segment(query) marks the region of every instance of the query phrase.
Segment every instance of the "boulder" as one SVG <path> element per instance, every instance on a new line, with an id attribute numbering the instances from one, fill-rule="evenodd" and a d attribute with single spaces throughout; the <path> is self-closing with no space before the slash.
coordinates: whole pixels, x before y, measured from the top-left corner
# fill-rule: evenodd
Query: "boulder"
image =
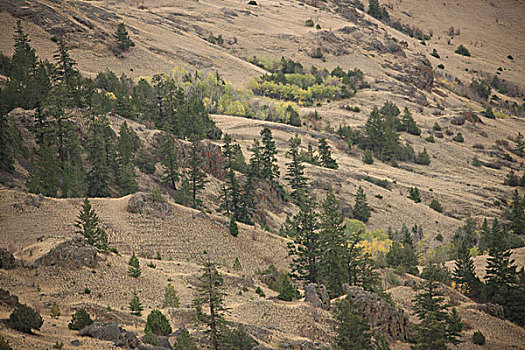
<path id="1" fill-rule="evenodd" d="M 10 269 L 14 269 L 16 266 L 16 261 L 12 253 L 10 253 L 7 249 L 3 248 L 0 248 L 0 268 L 8 270 Z"/>
<path id="2" fill-rule="evenodd" d="M 97 266 L 98 260 L 97 253 L 97 248 L 88 244 L 86 240 L 82 237 L 74 237 L 72 239 L 62 243 L 51 249 L 48 253 L 37 259 L 35 261 L 32 265 L 35 266 L 53 266 L 72 267 L 79 268 L 83 266 L 94 268 Z"/>
<path id="3" fill-rule="evenodd" d="M 425 56 L 419 56 L 415 58 L 406 61 L 404 69 L 404 74 L 398 79 L 422 90 L 431 91 L 432 87 L 433 87 L 434 77 L 432 66 L 430 62 Z"/>
<path id="4" fill-rule="evenodd" d="M 496 304 L 486 303 L 484 304 L 475 304 L 468 306 L 468 308 L 478 310 L 485 313 L 498 318 L 503 319 L 504 317 L 504 311 L 502 306 Z"/>
<path id="5" fill-rule="evenodd" d="M 325 286 L 323 284 L 318 287 L 316 283 L 311 283 L 306 286 L 305 292 L 305 301 L 312 303 L 313 307 L 317 308 L 321 308 L 324 310 L 330 310 L 330 299 Z"/>
<path id="6" fill-rule="evenodd" d="M 139 213 L 149 215 L 159 215 L 164 216 L 170 213 L 172 208 L 170 204 L 164 201 L 159 201 L 149 194 L 142 192 L 137 192 L 130 197 L 127 208 L 128 212 L 133 213 Z"/>
<path id="7" fill-rule="evenodd" d="M 116 346 L 122 347 L 128 349 L 133 349 L 138 347 L 140 342 L 134 333 L 130 331 L 127 331 L 113 322 L 103 323 L 96 322 L 91 325 L 86 327 L 79 331 L 79 335 L 83 336 L 87 336 L 99 339 L 108 341 L 112 341 Z"/>
<path id="8" fill-rule="evenodd" d="M 0 288 L 0 304 L 3 305 L 13 308 L 17 305 L 18 305 L 19 300 L 17 296 L 13 295 L 10 294 L 10 292 L 4 289 Z"/>
<path id="9" fill-rule="evenodd" d="M 388 341 L 392 342 L 398 340 L 405 342 L 409 336 L 409 330 L 408 319 L 405 315 L 403 310 L 395 307 L 391 305 L 372 292 L 365 291 L 362 287 L 350 286 L 346 289 L 347 295 L 352 301 L 356 308 L 356 311 L 369 321 L 374 334 L 379 335 L 383 335 Z"/>

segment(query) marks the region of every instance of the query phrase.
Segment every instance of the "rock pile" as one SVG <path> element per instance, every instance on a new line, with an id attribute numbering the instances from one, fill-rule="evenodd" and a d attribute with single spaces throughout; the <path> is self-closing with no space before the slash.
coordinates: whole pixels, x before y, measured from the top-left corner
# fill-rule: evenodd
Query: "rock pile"
<path id="1" fill-rule="evenodd" d="M 86 327 L 79 331 L 79 335 L 83 336 L 87 336 L 103 340 L 112 341 L 116 346 L 121 347 L 128 349 L 134 349 L 138 347 L 140 342 L 134 333 L 130 331 L 127 331 L 115 323 L 102 323 L 96 322 L 91 325 Z"/>
<path id="2" fill-rule="evenodd" d="M 130 197 L 128 204 L 127 210 L 132 213 L 139 213 L 147 215 L 159 215 L 164 216 L 170 213 L 172 209 L 171 205 L 169 203 L 157 200 L 150 195 L 143 192 L 137 192 Z"/>
<path id="3" fill-rule="evenodd" d="M 320 308 L 324 310 L 330 310 L 330 301 L 329 296 L 326 289 L 324 285 L 317 286 L 314 282 L 307 285 L 305 292 L 305 301 L 310 302 L 316 308 Z"/>
<path id="4" fill-rule="evenodd" d="M 35 266 L 58 266 L 79 268 L 83 266 L 94 268 L 97 266 L 98 259 L 97 256 L 97 249 L 93 246 L 88 244 L 86 240 L 82 237 L 74 237 L 72 239 L 62 243 L 51 249 L 48 253 L 37 259 L 33 264 Z"/>
<path id="5" fill-rule="evenodd" d="M 7 249 L 3 248 L 0 248 L 0 268 L 8 270 L 9 269 L 14 269 L 16 266 L 16 261 L 12 253 L 10 253 Z"/>

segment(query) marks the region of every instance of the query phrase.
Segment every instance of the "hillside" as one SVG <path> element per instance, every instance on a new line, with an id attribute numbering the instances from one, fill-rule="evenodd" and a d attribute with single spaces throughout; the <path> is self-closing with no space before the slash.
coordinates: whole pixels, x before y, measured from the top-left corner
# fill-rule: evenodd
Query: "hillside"
<path id="1" fill-rule="evenodd" d="M 216 263 L 224 281 L 226 318 L 233 330 L 241 326 L 261 344 L 254 349 L 328 350 L 335 339 L 333 310 L 342 293 L 310 287 L 308 279 L 291 279 L 302 295 L 290 302 L 279 299 L 283 278 L 293 271 L 296 256 L 289 253 L 299 226 L 289 225 L 307 204 L 293 199 L 288 170 L 292 137 L 299 136 L 298 153 L 319 152 L 325 139 L 338 166 L 333 170 L 318 160 L 304 162 L 305 194 L 312 198 L 319 221 L 331 188 L 339 208 L 333 212 L 344 222 L 344 257 L 330 251 L 316 257 L 345 259 L 354 229 L 361 228 L 360 243 L 371 254 L 378 273 L 378 286 L 340 288 L 344 294 L 356 293 L 375 336 L 384 335 L 394 350 L 411 349 L 407 339 L 415 334 L 419 321 L 414 312 L 414 299 L 425 280 L 406 272 L 435 260 L 453 272 L 461 240 L 473 240 L 468 247 L 476 276 L 485 281 L 489 247 L 513 248 L 511 258 L 518 270 L 525 266 L 525 179 L 525 155 L 519 134 L 525 134 L 525 45 L 525 2 L 477 0 L 448 2 L 429 0 L 379 1 L 390 18 L 380 20 L 340 0 L 247 1 L 213 0 L 70 1 L 62 0 L 7 0 L 0 2 L 0 115 L 2 156 L 12 149 L 12 170 L 0 161 L 0 250 L 0 292 L 0 335 L 15 349 L 48 349 L 62 342 L 64 349 L 114 349 L 114 342 L 80 335 L 67 328 L 74 312 L 83 307 L 99 322 L 114 322 L 142 339 L 148 313 L 157 308 L 168 317 L 174 333 L 165 339 L 173 345 L 185 327 L 203 350 L 213 348 L 203 325 L 195 321 L 195 298 L 201 286 L 198 278 L 207 259 Z M 464 326 L 457 349 L 525 349 L 525 328 L 508 320 L 523 320 L 523 270 L 512 283 L 512 294 L 490 295 L 487 285 L 477 295 L 444 277 L 439 285 L 447 303 L 456 307 Z M 21 108 L 35 97 L 29 94 L 10 104 L 24 87 L 9 90 L 14 77 L 10 60 L 15 42 L 13 34 L 19 19 L 39 59 L 54 62 L 44 67 L 50 76 L 45 98 L 28 108 Z M 81 236 L 74 225 L 85 196 L 89 196 L 98 154 L 105 163 L 106 194 L 89 198 L 108 237 L 111 252 L 98 252 L 91 246 L 71 239 Z M 262 129 L 271 131 L 280 175 L 275 183 L 252 170 L 254 139 L 263 142 Z M 32 335 L 13 330 L 8 319 L 13 307 L 4 290 L 41 313 L 45 324 Z M 237 179 L 239 194 L 252 185 L 248 225 L 222 208 L 231 176 Z M 67 85 L 54 56 L 63 38 L 80 76 L 77 101 L 59 88 Z M 206 183 L 191 203 L 190 175 L 193 151 L 200 152 Z M 245 169 L 228 170 L 224 152 L 225 134 L 239 147 Z M 410 266 L 390 262 L 388 255 L 396 244 L 411 249 L 416 261 Z M 33 184 L 55 165 L 55 190 L 49 197 Z M 360 187 L 372 212 L 366 223 L 359 223 L 354 204 Z M 135 46 L 120 50 L 113 36 L 119 23 L 124 23 Z M 171 148 L 179 167 L 176 181 L 166 181 L 166 148 Z M 173 284 L 180 300 L 180 307 L 164 307 L 164 287 Z M 128 274 L 128 263 L 133 252 L 138 256 L 143 274 L 137 279 Z M 135 290 L 145 308 L 141 316 L 130 315 L 129 304 Z M 381 128 L 370 121 L 376 112 L 384 120 L 383 139 L 373 142 L 372 134 Z M 417 133 L 402 128 L 406 108 L 413 118 Z M 479 330 L 487 337 L 485 346 L 473 345 L 472 335 Z M 75 169 L 81 172 L 77 193 L 69 182 Z M 376 150 L 390 134 L 396 135 L 388 149 Z M 332 311 L 314 304 L 311 298 L 331 302 Z M 11 252 L 17 261 L 11 270 L 5 267 Z M 54 301 L 62 313 L 55 319 L 50 313 Z M 461 44 L 469 50 L 468 57 L 454 52 Z M 237 219 L 238 236 L 232 235 L 231 218 Z M 409 199 L 412 189 L 418 188 L 420 201 Z M 135 145 L 126 150 L 124 131 Z M 351 279 L 347 260 L 341 260 L 344 272 Z M 53 163 L 44 163 L 45 151 L 52 153 Z M 400 113 L 388 115 L 390 101 Z M 321 237 L 326 230 L 318 226 L 312 230 Z M 423 149 L 430 161 L 418 162 Z M 515 184 L 509 185 L 509 173 L 517 175 Z M 483 231 L 484 218 L 493 226 Z M 148 160 L 150 172 L 138 161 Z M 50 152 L 46 132 L 54 142 Z M 429 207 L 436 200 L 443 210 Z M 154 349 L 140 342 L 139 349 Z M 402 24 L 404 33 L 392 27 Z"/>

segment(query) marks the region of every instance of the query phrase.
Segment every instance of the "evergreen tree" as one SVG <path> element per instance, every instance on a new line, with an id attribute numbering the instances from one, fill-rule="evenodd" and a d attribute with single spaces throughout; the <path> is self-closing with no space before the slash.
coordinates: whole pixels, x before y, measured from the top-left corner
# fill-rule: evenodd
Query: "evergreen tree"
<path id="1" fill-rule="evenodd" d="M 509 227 L 515 235 L 525 235 L 525 195 L 520 197 L 518 190 L 515 190 L 512 197 L 510 205 L 510 211 L 508 211 L 507 216 L 509 220 Z"/>
<path id="2" fill-rule="evenodd" d="M 476 277 L 474 263 L 470 251 L 466 242 L 462 241 L 456 244 L 455 265 L 453 272 L 453 280 L 464 294 L 474 298 L 479 297 L 481 286 L 481 281 Z"/>
<path id="3" fill-rule="evenodd" d="M 57 158 L 55 144 L 48 138 L 46 138 L 38 151 L 39 155 L 37 160 L 33 159 L 30 169 L 28 183 L 30 192 L 36 193 L 40 193 L 46 196 L 56 197 L 59 184 L 59 164 Z"/>
<path id="4" fill-rule="evenodd" d="M 321 250 L 319 267 L 323 282 L 331 295 L 338 296 L 342 294 L 342 284 L 345 280 L 345 275 L 346 271 L 343 258 L 345 253 L 345 227 L 343 219 L 339 213 L 339 204 L 330 188 L 321 206 L 320 223 L 320 230 L 319 234 L 320 240 L 319 245 Z"/>
<path id="5" fill-rule="evenodd" d="M 416 203 L 420 203 L 421 201 L 419 190 L 416 186 L 409 188 L 409 194 L 408 198 L 412 200 Z"/>
<path id="6" fill-rule="evenodd" d="M 394 160 L 398 157 L 399 149 L 399 137 L 396 128 L 396 121 L 395 116 L 390 112 L 386 113 L 386 111 L 381 113 L 375 108 L 371 113 L 365 125 L 365 132 L 366 138 L 364 142 L 365 148 L 372 150 L 375 156 L 383 161 L 388 160 Z"/>
<path id="7" fill-rule="evenodd" d="M 69 107 L 84 105 L 85 101 L 82 100 L 82 78 L 79 71 L 75 67 L 77 64 L 75 60 L 69 55 L 70 48 L 67 44 L 65 38 L 59 35 L 57 43 L 58 47 L 53 57 L 56 61 L 56 65 L 54 71 L 54 85 L 53 94 L 61 101 L 61 105 Z"/>
<path id="8" fill-rule="evenodd" d="M 175 289 L 169 282 L 165 289 L 163 304 L 163 307 L 173 307 L 175 308 L 180 306 L 180 302 Z"/>
<path id="9" fill-rule="evenodd" d="M 207 175 L 202 169 L 204 162 L 202 151 L 202 147 L 200 141 L 193 139 L 190 150 L 190 158 L 188 162 L 189 173 L 188 174 L 189 182 L 191 186 L 191 208 L 198 208 L 202 205 L 202 201 L 198 197 L 199 193 L 205 188 L 205 184 L 209 181 L 205 180 Z"/>
<path id="10" fill-rule="evenodd" d="M 523 135 L 519 132 L 515 140 L 516 145 L 515 150 L 514 152 L 518 155 L 522 157 L 525 155 L 525 139 Z"/>
<path id="11" fill-rule="evenodd" d="M 126 195 L 138 191 L 138 185 L 135 179 L 137 177 L 134 168 L 135 153 L 138 149 L 140 145 L 140 140 L 132 128 L 129 127 L 125 121 L 120 128 L 117 146 L 117 179 L 121 195 Z"/>
<path id="12" fill-rule="evenodd" d="M 0 170 L 10 172 L 14 171 L 14 150 L 12 145 L 11 130 L 8 120 L 6 115 L 1 114 L 0 110 Z"/>
<path id="13" fill-rule="evenodd" d="M 237 223 L 234 216 L 232 215 L 230 218 L 229 231 L 232 236 L 237 237 L 239 232 Z"/>
<path id="14" fill-rule="evenodd" d="M 223 155 L 224 161 L 225 163 L 223 168 L 226 173 L 226 182 L 223 188 L 221 197 L 222 201 L 220 209 L 222 209 L 228 215 L 232 212 L 236 220 L 241 217 L 241 189 L 236 177 L 234 169 L 234 147 L 231 142 L 231 137 L 226 134 L 224 138 Z"/>
<path id="15" fill-rule="evenodd" d="M 325 138 L 322 138 L 319 142 L 318 151 L 319 149 L 320 161 L 321 165 L 324 167 L 332 169 L 337 169 L 338 167 L 336 160 L 332 157 L 331 153 L 331 149 L 327 142 Z"/>
<path id="16" fill-rule="evenodd" d="M 258 140 L 254 139 L 253 143 L 249 150 L 252 153 L 249 164 L 250 173 L 253 174 L 254 179 L 255 178 L 260 178 L 262 175 L 262 149 Z"/>
<path id="17" fill-rule="evenodd" d="M 162 178 L 163 182 L 169 185 L 175 190 L 177 190 L 176 184 L 180 177 L 179 169 L 179 165 L 175 148 L 175 143 L 173 137 L 169 134 L 166 133 L 161 135 L 159 143 L 160 143 L 159 150 L 161 159 L 161 163 L 164 167 Z"/>
<path id="18" fill-rule="evenodd" d="M 452 239 L 453 243 L 457 246 L 463 244 L 465 244 L 467 247 L 469 249 L 477 245 L 478 241 L 476 230 L 476 225 L 473 219 L 469 215 L 466 220 L 464 225 L 458 228 Z"/>
<path id="19" fill-rule="evenodd" d="M 249 225 L 253 224 L 251 217 L 252 216 L 256 206 L 254 197 L 255 187 L 255 182 L 253 173 L 250 170 L 247 175 L 246 179 L 242 188 L 241 194 L 240 201 L 239 221 Z"/>
<path id="20" fill-rule="evenodd" d="M 416 158 L 415 161 L 416 164 L 427 165 L 429 165 L 431 161 L 429 154 L 427 152 L 426 148 L 424 148 L 423 151 L 418 153 Z"/>
<path id="21" fill-rule="evenodd" d="M 359 185 L 356 195 L 355 202 L 353 210 L 353 214 L 354 218 L 364 222 L 367 222 L 371 215 L 371 211 L 369 207 L 366 199 L 366 195 L 364 192 L 363 188 Z"/>
<path id="22" fill-rule="evenodd" d="M 448 305 L 444 304 L 444 298 L 437 281 L 437 275 L 440 273 L 439 268 L 435 263 L 431 263 L 426 267 L 428 272 L 427 277 L 414 300 L 414 311 L 420 322 L 416 327 L 415 333 L 413 338 L 414 344 L 410 347 L 415 350 L 425 350 L 429 349 L 442 350 L 447 350 L 447 344 L 457 345 L 460 341 L 458 338 L 462 329 L 462 325 L 459 317 L 454 309 L 449 315 L 446 311 Z"/>
<path id="23" fill-rule="evenodd" d="M 198 278 L 199 282 L 197 289 L 198 296 L 194 299 L 194 304 L 196 309 L 197 319 L 208 327 L 213 349 L 218 350 L 219 348 L 219 332 L 226 322 L 224 318 L 224 313 L 226 310 L 224 305 L 223 278 L 217 270 L 216 265 L 208 259 L 203 262 L 203 274 Z M 202 310 L 203 305 L 209 308 L 209 314 L 204 314 Z"/>
<path id="24" fill-rule="evenodd" d="M 124 23 L 120 22 L 118 26 L 115 34 L 113 34 L 114 37 L 119 48 L 124 51 L 135 45 L 134 43 L 130 38 L 127 30 Z"/>
<path id="25" fill-rule="evenodd" d="M 116 138 L 115 134 L 110 127 L 108 119 L 104 116 L 92 120 L 88 132 L 87 148 L 88 160 L 91 164 L 91 168 L 87 175 L 87 195 L 91 197 L 108 197 L 110 194 L 109 190 L 110 180 L 110 169 L 115 163 L 115 151 L 113 146 Z"/>
<path id="26" fill-rule="evenodd" d="M 138 294 L 136 290 L 135 291 L 134 289 L 132 298 L 129 304 L 129 308 L 131 312 L 132 315 L 141 316 L 142 314 L 143 308 L 139 298 Z"/>
<path id="27" fill-rule="evenodd" d="M 400 131 L 405 131 L 409 133 L 410 134 L 419 136 L 421 132 L 412 116 L 411 112 L 409 111 L 408 107 L 405 107 L 403 114 L 401 116 L 399 124 L 397 130 Z"/>
<path id="28" fill-rule="evenodd" d="M 485 218 L 480 229 L 480 236 L 478 249 L 482 252 L 488 251 L 489 247 L 489 243 L 491 239 L 491 229 L 487 219 Z"/>
<path id="29" fill-rule="evenodd" d="M 68 323 L 68 328 L 72 330 L 80 330 L 87 326 L 88 326 L 94 323 L 89 314 L 84 308 L 79 308 L 72 316 L 72 318 L 69 324 Z"/>
<path id="30" fill-rule="evenodd" d="M 243 326 L 239 326 L 237 329 L 231 330 L 226 329 L 222 332 L 221 337 L 221 344 L 225 349 L 232 350 L 251 350 L 255 349 L 258 344 L 246 331 Z"/>
<path id="31" fill-rule="evenodd" d="M 132 277 L 136 278 L 140 277 L 141 273 L 140 263 L 133 250 L 133 252 L 128 263 L 129 267 L 128 268 L 128 274 Z"/>
<path id="32" fill-rule="evenodd" d="M 62 184 L 61 182 L 62 197 L 79 197 L 85 195 L 86 190 L 85 179 L 85 173 L 83 159 L 83 150 L 78 131 L 72 122 L 66 122 L 63 128 L 64 132 L 63 147 L 63 159 L 61 163 Z"/>
<path id="33" fill-rule="evenodd" d="M 74 232 L 82 234 L 84 236 L 89 244 L 94 246 L 103 251 L 108 251 L 109 249 L 108 237 L 107 234 L 103 228 L 99 226 L 99 219 L 88 198 L 85 199 L 79 214 L 75 223 L 75 226 L 78 230 Z"/>
<path id="34" fill-rule="evenodd" d="M 333 343 L 333 348 L 337 350 L 372 350 L 371 340 L 372 334 L 368 323 L 355 309 L 355 307 L 349 297 L 345 297 L 336 303 L 334 310 L 334 320 L 333 325 L 335 336 Z"/>
<path id="35" fill-rule="evenodd" d="M 146 335 L 150 334 L 166 336 L 170 335 L 172 333 L 172 329 L 166 316 L 159 311 L 154 309 L 150 313 L 147 318 L 145 329 L 145 333 Z"/>
<path id="36" fill-rule="evenodd" d="M 307 180 L 304 174 L 304 166 L 301 161 L 299 157 L 298 146 L 299 148 L 301 141 L 297 135 L 296 137 L 292 137 L 289 141 L 290 149 L 287 154 L 291 157 L 291 161 L 287 165 L 288 170 L 285 177 L 289 182 L 292 189 L 291 197 L 297 202 L 299 201 L 303 193 L 306 189 L 307 184 Z"/>
<path id="37" fill-rule="evenodd" d="M 313 283 L 317 283 L 319 279 L 320 236 L 317 231 L 318 223 L 315 202 L 316 200 L 306 195 L 299 205 L 300 212 L 294 216 L 287 230 L 286 235 L 291 238 L 293 242 L 288 243 L 289 254 L 292 258 L 291 268 L 293 277 Z"/>
<path id="38" fill-rule="evenodd" d="M 286 273 L 281 280 L 281 283 L 279 287 L 279 292 L 278 299 L 285 301 L 291 301 L 297 298 L 298 296 L 298 292 L 296 287 L 294 286 L 289 277 Z"/>
<path id="39" fill-rule="evenodd" d="M 260 134 L 262 136 L 261 163 L 261 177 L 267 180 L 271 185 L 278 181 L 280 173 L 276 157 L 277 152 L 274 139 L 273 138 L 271 130 L 268 128 L 264 128 Z"/>
<path id="40" fill-rule="evenodd" d="M 184 328 L 183 327 L 180 331 L 176 341 L 173 348 L 175 350 L 199 350 L 192 337 L 190 336 L 188 331 Z"/>

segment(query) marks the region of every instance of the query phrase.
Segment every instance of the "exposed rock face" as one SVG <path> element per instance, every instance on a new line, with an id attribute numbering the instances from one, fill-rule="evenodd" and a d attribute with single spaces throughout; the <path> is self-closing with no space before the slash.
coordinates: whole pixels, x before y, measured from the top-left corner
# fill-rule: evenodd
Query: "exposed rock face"
<path id="1" fill-rule="evenodd" d="M 139 213 L 149 215 L 160 215 L 164 216 L 170 213 L 172 208 L 170 204 L 166 202 L 161 202 L 154 199 L 148 194 L 141 192 L 137 192 L 130 197 L 128 204 L 127 210 L 132 213 Z"/>
<path id="2" fill-rule="evenodd" d="M 114 342 L 115 346 L 122 347 L 128 349 L 134 349 L 138 347 L 139 341 L 135 334 L 131 331 L 127 331 L 115 323 L 103 323 L 96 322 L 91 325 L 86 327 L 79 331 L 79 335 L 84 336 L 89 336 L 95 338 Z"/>
<path id="3" fill-rule="evenodd" d="M 74 237 L 74 238 L 58 245 L 52 249 L 46 254 L 36 260 L 33 264 L 35 266 L 53 266 L 58 265 L 58 266 L 79 268 L 85 266 L 93 268 L 97 266 L 98 259 L 97 258 L 97 249 L 93 246 L 88 244 L 86 240 L 82 237 Z"/>
<path id="4" fill-rule="evenodd" d="M 429 60 L 425 57 L 417 57 L 417 58 L 407 61 L 405 68 L 405 74 L 399 79 L 401 80 L 423 90 L 430 91 L 432 88 L 434 80 L 434 76 L 431 64 Z"/>
<path id="5" fill-rule="evenodd" d="M 369 320 L 371 327 L 375 334 L 380 334 L 386 337 L 390 341 L 402 340 L 403 342 L 407 340 L 409 335 L 408 320 L 404 313 L 404 311 L 392 306 L 375 294 L 364 290 L 362 287 L 350 286 L 345 289 L 349 298 L 350 297 L 356 308 L 357 312 L 365 317 Z"/>
<path id="6" fill-rule="evenodd" d="M 484 304 L 476 304 L 469 306 L 469 308 L 481 311 L 495 317 L 502 319 L 504 318 L 504 314 L 503 307 L 499 305 L 495 304 L 488 303 Z"/>
<path id="7" fill-rule="evenodd" d="M 469 111 L 465 112 L 464 112 L 459 116 L 454 117 L 450 122 L 451 124 L 456 125 L 464 125 L 466 121 L 468 121 L 472 123 L 483 123 L 480 117 L 474 113 Z"/>
<path id="8" fill-rule="evenodd" d="M 323 284 L 318 287 L 316 283 L 309 283 L 305 290 L 305 301 L 311 302 L 315 308 L 321 308 L 324 310 L 330 310 L 330 300 L 328 295 L 327 290 Z"/>
<path id="9" fill-rule="evenodd" d="M 8 270 L 9 269 L 14 269 L 16 266 L 16 261 L 12 253 L 10 253 L 7 249 L 3 248 L 0 248 L 0 268 Z"/>
<path id="10" fill-rule="evenodd" d="M 5 305 L 9 307 L 14 307 L 18 304 L 19 300 L 17 296 L 13 295 L 10 294 L 10 292 L 4 289 L 0 288 L 0 304 Z"/>

